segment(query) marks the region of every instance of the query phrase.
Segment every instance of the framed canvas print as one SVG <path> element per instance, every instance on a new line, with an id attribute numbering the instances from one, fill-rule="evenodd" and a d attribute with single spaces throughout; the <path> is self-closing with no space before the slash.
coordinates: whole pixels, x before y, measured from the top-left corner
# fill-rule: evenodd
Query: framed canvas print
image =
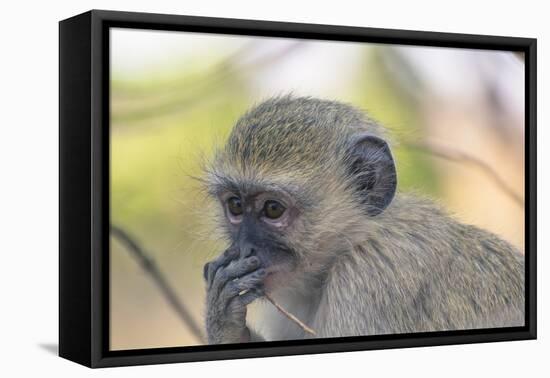
<path id="1" fill-rule="evenodd" d="M 94 10 L 60 22 L 60 186 L 59 355 L 90 367 L 99 367 L 528 339 L 536 338 L 536 142 L 536 39 L 409 31 Z"/>

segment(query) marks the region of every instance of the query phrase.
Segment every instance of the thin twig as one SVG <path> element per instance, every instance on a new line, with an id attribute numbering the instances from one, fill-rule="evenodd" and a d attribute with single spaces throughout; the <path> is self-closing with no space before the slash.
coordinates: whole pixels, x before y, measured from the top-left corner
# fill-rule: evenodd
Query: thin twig
<path id="1" fill-rule="evenodd" d="M 205 338 L 201 329 L 185 305 L 181 301 L 174 290 L 170 285 L 154 261 L 144 249 L 123 229 L 115 225 L 111 225 L 111 235 L 115 237 L 124 244 L 127 249 L 139 264 L 151 277 L 169 303 L 179 316 L 182 321 L 190 330 L 197 339 L 205 344 Z"/>
<path id="2" fill-rule="evenodd" d="M 286 310 L 277 303 L 272 297 L 267 294 L 264 294 L 266 299 L 276 307 L 282 314 L 295 323 L 306 332 L 312 335 L 316 335 L 316 332 L 301 321 L 294 315 Z"/>
<path id="3" fill-rule="evenodd" d="M 506 194 L 515 202 L 522 207 L 524 207 L 524 199 L 510 187 L 502 177 L 489 165 L 485 162 L 473 156 L 461 151 L 451 149 L 447 147 L 439 146 L 429 143 L 421 143 L 405 142 L 404 145 L 411 148 L 424 152 L 430 153 L 435 156 L 454 162 L 463 162 L 472 164 L 479 168 Z"/>

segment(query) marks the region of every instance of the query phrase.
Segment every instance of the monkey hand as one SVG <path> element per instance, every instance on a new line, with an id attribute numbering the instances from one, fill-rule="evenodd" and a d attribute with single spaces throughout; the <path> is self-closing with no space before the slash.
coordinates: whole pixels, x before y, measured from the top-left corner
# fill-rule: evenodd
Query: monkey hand
<path id="1" fill-rule="evenodd" d="M 230 248 L 215 260 L 206 264 L 203 271 L 207 288 L 206 329 L 209 344 L 250 342 L 250 332 L 246 325 L 246 306 L 263 295 L 262 284 L 267 272 L 260 265 L 260 260 L 255 255 L 244 258 L 239 258 L 240 254 L 238 248 Z"/>

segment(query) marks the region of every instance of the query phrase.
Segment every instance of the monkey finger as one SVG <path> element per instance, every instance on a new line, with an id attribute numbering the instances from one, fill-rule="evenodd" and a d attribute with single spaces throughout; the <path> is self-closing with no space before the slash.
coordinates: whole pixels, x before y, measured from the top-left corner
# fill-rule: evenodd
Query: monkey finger
<path id="1" fill-rule="evenodd" d="M 211 285 L 216 273 L 220 268 L 225 266 L 235 259 L 239 257 L 239 252 L 237 248 L 229 248 L 220 255 L 217 259 L 206 264 L 203 271 L 203 274 L 209 286 Z"/>
<path id="2" fill-rule="evenodd" d="M 212 263 L 208 262 L 204 265 L 203 270 L 203 277 L 206 282 L 208 282 L 208 278 L 210 266 L 210 264 Z"/>
<path id="3" fill-rule="evenodd" d="M 228 302 L 233 298 L 237 296 L 242 292 L 251 290 L 256 288 L 261 285 L 266 275 L 265 269 L 259 269 L 242 277 L 237 280 L 229 282 L 223 289 L 220 295 L 221 299 Z"/>
<path id="4" fill-rule="evenodd" d="M 246 277 L 244 275 L 251 272 L 255 270 L 259 267 L 260 262 L 256 255 L 248 258 L 237 260 L 232 261 L 229 265 L 218 270 L 215 275 L 212 286 L 212 290 L 215 292 L 220 292 L 227 283 L 233 280 Z"/>
<path id="5" fill-rule="evenodd" d="M 232 261 L 230 264 L 219 271 L 222 276 L 227 280 L 231 280 L 242 277 L 242 276 L 255 270 L 260 267 L 260 259 L 256 256 L 253 256 L 246 258 Z"/>

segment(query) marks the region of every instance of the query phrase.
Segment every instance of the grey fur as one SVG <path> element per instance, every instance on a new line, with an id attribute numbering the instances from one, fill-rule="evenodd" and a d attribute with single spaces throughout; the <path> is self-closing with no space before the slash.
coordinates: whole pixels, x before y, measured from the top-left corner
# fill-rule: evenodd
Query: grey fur
<path id="1" fill-rule="evenodd" d="M 281 263 L 293 268 L 269 292 L 280 304 L 314 329 L 319 337 L 333 337 L 520 326 L 524 325 L 524 258 L 513 246 L 490 233 L 455 221 L 429 200 L 397 193 L 391 203 L 364 200 L 369 196 L 386 194 L 358 190 L 357 182 L 369 172 L 370 166 L 389 162 L 387 145 L 367 152 L 369 163 L 361 173 L 348 169 L 354 158 L 353 141 L 364 134 L 386 139 L 379 125 L 351 106 L 329 101 L 286 96 L 268 100 L 249 111 L 237 123 L 225 148 L 219 151 L 207 173 L 210 193 L 215 194 L 224 189 L 246 193 L 263 187 L 282 186 L 294 197 L 300 214 L 294 224 L 273 242 L 254 240 L 258 250 L 278 247 L 283 239 L 289 257 L 281 257 Z M 239 266 L 251 258 L 234 253 L 232 257 L 224 254 L 204 269 L 208 285 L 207 330 L 211 343 L 291 339 L 310 337 L 263 300 L 262 281 L 255 276 L 244 280 L 245 296 L 222 297 L 213 287 L 232 287 L 234 278 L 214 273 L 223 269 L 248 270 Z M 259 324 L 245 325 L 246 305 L 258 297 L 261 313 Z M 220 212 L 220 223 L 234 246 L 242 235 L 228 226 L 224 214 Z M 376 188 L 391 191 L 396 177 L 377 175 Z M 364 209 L 363 204 L 383 203 L 384 208 Z M 260 265 L 273 261 L 260 258 Z"/>

